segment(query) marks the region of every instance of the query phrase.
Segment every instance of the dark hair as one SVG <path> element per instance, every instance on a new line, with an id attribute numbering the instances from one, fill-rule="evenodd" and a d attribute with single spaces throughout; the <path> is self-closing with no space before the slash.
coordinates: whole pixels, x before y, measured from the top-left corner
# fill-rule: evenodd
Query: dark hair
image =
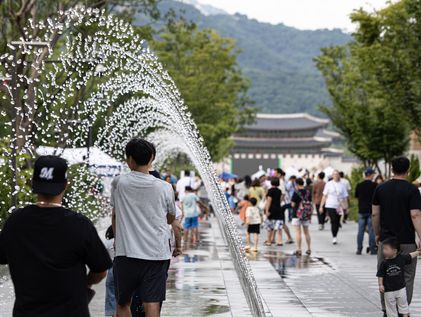
<path id="1" fill-rule="evenodd" d="M 192 187 L 190 186 L 186 186 L 185 189 L 185 191 L 192 192 L 194 191 Z"/>
<path id="2" fill-rule="evenodd" d="M 161 179 L 161 176 L 159 172 L 155 170 L 153 171 L 149 171 L 149 174 L 155 177 L 156 178 Z"/>
<path id="3" fill-rule="evenodd" d="M 393 159 L 391 163 L 392 165 L 392 169 L 394 174 L 401 175 L 405 174 L 409 170 L 410 164 L 410 162 L 408 158 L 404 156 L 400 156 Z"/>
<path id="4" fill-rule="evenodd" d="M 296 184 L 300 186 L 304 186 L 304 180 L 302 178 L 298 178 L 296 181 Z"/>
<path id="5" fill-rule="evenodd" d="M 271 179 L 271 185 L 275 187 L 279 187 L 280 186 L 280 182 L 279 178 L 274 177 L 274 178 Z"/>
<path id="6" fill-rule="evenodd" d="M 284 176 L 285 176 L 285 172 L 280 168 L 276 168 L 275 170 L 279 175 Z"/>
<path id="7" fill-rule="evenodd" d="M 318 175 L 318 178 L 323 180 L 325 177 L 325 173 L 324 172 L 320 172 Z"/>
<path id="8" fill-rule="evenodd" d="M 395 237 L 393 237 L 385 239 L 382 243 L 383 246 L 386 245 L 390 246 L 391 248 L 399 251 L 400 249 L 400 245 L 398 241 Z"/>
<path id="9" fill-rule="evenodd" d="M 115 236 L 114 235 L 113 229 L 112 225 L 108 227 L 105 234 L 106 239 L 109 240 L 114 239 Z"/>
<path id="10" fill-rule="evenodd" d="M 131 157 L 137 165 L 142 166 L 147 165 L 150 161 L 154 159 L 156 155 L 156 151 L 155 146 L 151 143 L 143 139 L 137 138 L 132 138 L 127 144 L 125 150 L 127 158 Z"/>
<path id="11" fill-rule="evenodd" d="M 291 175 L 293 176 L 290 176 L 289 180 L 290 178 L 290 180 L 294 179 L 298 179 L 297 178 L 295 175 Z"/>
<path id="12" fill-rule="evenodd" d="M 249 195 L 245 195 L 243 199 L 243 200 L 248 201 L 250 200 Z"/>
<path id="13" fill-rule="evenodd" d="M 306 181 L 306 186 L 308 186 L 312 185 L 312 181 L 311 178 L 307 178 Z"/>
<path id="14" fill-rule="evenodd" d="M 191 171 L 187 170 L 185 171 L 184 172 L 184 176 L 189 177 L 190 176 L 190 172 Z"/>
<path id="15" fill-rule="evenodd" d="M 343 171 L 340 171 L 339 174 L 340 177 L 343 178 L 345 177 L 343 176 L 345 176 Z"/>
<path id="16" fill-rule="evenodd" d="M 254 206 L 258 205 L 257 204 L 257 199 L 253 197 L 251 198 L 250 199 L 250 203 Z"/>
<path id="17" fill-rule="evenodd" d="M 252 184 L 252 180 L 250 176 L 248 175 L 247 174 L 244 178 L 244 181 L 246 188 L 250 188 Z"/>
<path id="18" fill-rule="evenodd" d="M 261 186 L 260 181 L 257 179 L 255 179 L 255 181 L 254 179 L 251 185 L 251 186 L 256 187 L 257 187 Z"/>

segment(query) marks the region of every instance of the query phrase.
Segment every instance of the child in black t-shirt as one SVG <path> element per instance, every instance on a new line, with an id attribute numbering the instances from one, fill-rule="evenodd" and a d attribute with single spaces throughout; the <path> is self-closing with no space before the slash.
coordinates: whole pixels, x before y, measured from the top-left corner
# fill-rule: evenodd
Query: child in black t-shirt
<path id="1" fill-rule="evenodd" d="M 405 254 L 399 253 L 399 243 L 396 238 L 388 238 L 382 242 L 383 253 L 385 260 L 380 265 L 377 274 L 379 286 L 379 291 L 384 294 L 386 313 L 388 317 L 398 317 L 398 311 L 402 316 L 407 317 L 409 313 L 409 310 L 406 291 L 406 285 L 404 275 L 404 267 L 412 262 L 412 259 L 420 255 L 421 254 L 420 250 L 418 250 L 409 254 Z"/>

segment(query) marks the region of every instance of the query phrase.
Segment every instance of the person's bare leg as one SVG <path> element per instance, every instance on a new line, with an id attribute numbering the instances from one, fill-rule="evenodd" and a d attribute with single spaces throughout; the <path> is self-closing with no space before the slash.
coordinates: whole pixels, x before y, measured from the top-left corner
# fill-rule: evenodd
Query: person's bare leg
<path id="1" fill-rule="evenodd" d="M 196 230 L 196 242 L 198 243 L 200 239 L 199 234 L 199 227 L 198 227 L 194 230 Z"/>
<path id="2" fill-rule="evenodd" d="M 277 244 L 279 245 L 283 244 L 283 242 L 282 229 L 279 229 L 277 232 L 277 237 L 278 235 L 277 240 Z"/>
<path id="3" fill-rule="evenodd" d="M 259 236 L 256 232 L 254 235 L 254 248 L 257 252 L 258 246 L 258 240 Z"/>
<path id="4" fill-rule="evenodd" d="M 292 237 L 288 226 L 285 224 L 283 224 L 283 228 L 287 237 L 287 241 L 292 241 Z"/>
<path id="5" fill-rule="evenodd" d="M 272 244 L 273 238 L 273 236 L 274 230 L 268 230 L 267 242 L 266 240 L 265 245 L 269 245 L 268 246 Z"/>
<path id="6" fill-rule="evenodd" d="M 296 241 L 297 249 L 295 249 L 299 252 L 301 252 L 302 235 L 301 232 L 301 226 L 296 226 L 295 229 L 296 237 Z"/>
<path id="7" fill-rule="evenodd" d="M 196 244 L 197 239 L 196 241 L 197 233 L 197 228 L 193 228 L 195 229 L 192 229 L 192 236 L 191 240 L 192 238 L 192 243 L 195 244 Z"/>
<path id="8" fill-rule="evenodd" d="M 184 229 L 184 246 L 186 247 L 188 243 L 188 239 L 189 231 L 191 230 Z"/>
<path id="9" fill-rule="evenodd" d="M 160 317 L 160 303 L 158 302 L 144 302 L 143 305 L 144 305 L 145 315 L 147 317 Z"/>
<path id="10" fill-rule="evenodd" d="M 130 302 L 129 304 L 123 305 L 117 305 L 117 310 L 116 317 L 132 317 L 132 316 L 130 308 Z"/>
<path id="11" fill-rule="evenodd" d="M 309 227 L 307 226 L 303 226 L 303 230 L 307 245 L 308 251 L 311 251 L 311 238 L 309 230 Z"/>
<path id="12" fill-rule="evenodd" d="M 246 248 L 250 248 L 250 233 L 247 232 L 246 235 Z"/>

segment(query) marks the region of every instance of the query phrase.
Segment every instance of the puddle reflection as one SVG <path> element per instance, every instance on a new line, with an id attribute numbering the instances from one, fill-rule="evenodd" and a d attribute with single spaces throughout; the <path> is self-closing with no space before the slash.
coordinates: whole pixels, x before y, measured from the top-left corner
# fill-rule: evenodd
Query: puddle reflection
<path id="1" fill-rule="evenodd" d="M 258 260 L 267 261 L 272 265 L 282 278 L 286 278 L 290 277 L 292 273 L 296 274 L 298 270 L 306 274 L 319 274 L 323 272 L 328 268 L 332 269 L 331 265 L 322 258 L 314 257 L 305 255 L 297 257 L 296 255 L 289 254 L 279 250 L 264 250 L 263 252 L 257 253 L 248 253 L 247 255 L 249 260 L 254 261 Z"/>

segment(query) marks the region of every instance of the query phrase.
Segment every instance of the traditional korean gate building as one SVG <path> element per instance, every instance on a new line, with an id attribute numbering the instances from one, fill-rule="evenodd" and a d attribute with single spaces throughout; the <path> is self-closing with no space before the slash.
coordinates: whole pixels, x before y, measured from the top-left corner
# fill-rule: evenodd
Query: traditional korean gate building
<path id="1" fill-rule="evenodd" d="M 331 146 L 341 142 L 341 137 L 338 133 L 328 130 L 329 120 L 320 118 L 304 113 L 294 114 L 257 114 L 255 123 L 247 126 L 240 132 L 233 136 L 235 144 L 231 154 L 231 172 L 243 176 L 257 171 L 260 165 L 265 170 L 277 167 L 286 168 L 293 165 L 296 169 L 303 168 L 313 171 L 320 170 L 333 164 L 348 164 L 342 159 L 343 152 Z"/>

